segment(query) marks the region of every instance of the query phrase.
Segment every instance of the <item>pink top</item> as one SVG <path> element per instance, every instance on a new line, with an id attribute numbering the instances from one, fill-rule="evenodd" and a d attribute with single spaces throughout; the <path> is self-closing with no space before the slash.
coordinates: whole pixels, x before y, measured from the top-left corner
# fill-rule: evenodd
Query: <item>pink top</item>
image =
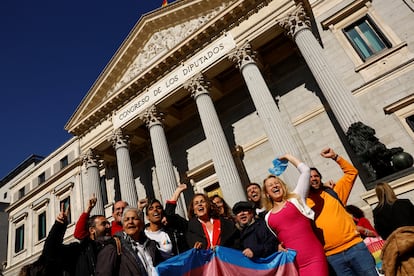
<path id="1" fill-rule="evenodd" d="M 270 227 L 274 230 L 278 237 L 285 247 L 295 250 L 297 254 L 296 258 L 299 268 L 306 266 L 314 262 L 325 262 L 325 254 L 322 245 L 316 237 L 311 226 L 310 220 L 299 212 L 299 211 L 291 202 L 287 201 L 286 204 L 279 212 L 270 214 L 268 222 Z M 323 275 L 320 271 L 318 275 Z"/>
<path id="2" fill-rule="evenodd" d="M 271 210 L 266 217 L 268 225 L 285 247 L 297 251 L 296 260 L 299 270 L 299 275 L 304 276 L 328 276 L 328 268 L 323 246 L 317 238 L 312 228 L 310 218 L 314 215 L 306 212 L 303 213 L 299 210 L 306 211 L 304 204 L 310 186 L 309 181 L 310 169 L 304 163 L 300 163 L 297 168 L 300 172 L 300 176 L 294 192 L 301 200 L 297 200 L 294 198 L 288 199 L 282 209 L 274 213 Z"/>

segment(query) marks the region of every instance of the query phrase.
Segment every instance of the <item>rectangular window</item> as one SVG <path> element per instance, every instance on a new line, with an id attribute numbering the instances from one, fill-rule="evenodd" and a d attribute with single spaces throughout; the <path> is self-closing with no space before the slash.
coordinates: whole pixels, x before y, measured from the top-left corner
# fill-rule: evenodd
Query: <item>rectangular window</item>
<path id="1" fill-rule="evenodd" d="M 359 55 L 364 61 L 373 56 L 388 48 L 392 48 L 390 43 L 379 29 L 370 18 L 369 16 L 365 16 L 351 25 L 347 27 L 343 30 L 346 36 L 352 45 Z"/>
<path id="2" fill-rule="evenodd" d="M 45 176 L 45 172 L 41 173 L 38 177 L 38 183 L 39 185 L 45 182 L 46 178 Z"/>
<path id="3" fill-rule="evenodd" d="M 17 228 L 16 227 L 15 245 L 15 253 L 17 253 L 24 249 L 24 225 L 22 225 Z"/>
<path id="4" fill-rule="evenodd" d="M 22 187 L 22 188 L 18 190 L 18 199 L 20 199 L 24 197 L 25 193 L 25 187 Z"/>
<path id="5" fill-rule="evenodd" d="M 70 205 L 70 197 L 68 197 L 60 201 L 60 206 L 62 207 L 63 204 L 64 212 L 69 206 L 68 219 L 68 224 L 72 223 L 71 222 L 71 218 Z"/>
<path id="6" fill-rule="evenodd" d="M 60 160 L 60 169 L 62 169 L 68 165 L 68 156 L 66 156 Z"/>
<path id="7" fill-rule="evenodd" d="M 414 133 L 414 115 L 412 115 L 408 117 L 407 116 L 406 121 L 408 125 Z"/>
<path id="8" fill-rule="evenodd" d="M 7 197 L 7 192 L 5 192 L 3 198 L 6 199 Z"/>
<path id="9" fill-rule="evenodd" d="M 39 241 L 46 237 L 46 212 L 44 211 L 38 215 L 38 239 Z"/>

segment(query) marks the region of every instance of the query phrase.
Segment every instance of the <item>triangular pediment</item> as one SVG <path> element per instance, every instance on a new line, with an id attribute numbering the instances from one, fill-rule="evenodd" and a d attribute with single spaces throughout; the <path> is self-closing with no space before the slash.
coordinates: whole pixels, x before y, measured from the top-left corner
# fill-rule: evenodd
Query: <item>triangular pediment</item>
<path id="1" fill-rule="evenodd" d="M 201 14 L 200 16 L 174 26 L 161 30 L 153 34 L 146 44 L 143 47 L 137 56 L 121 78 L 120 81 L 116 82 L 113 88 L 108 91 L 108 96 L 120 89 L 128 83 L 156 61 L 165 55 L 177 45 L 187 38 L 202 26 L 226 7 L 226 2 L 221 5 L 207 14 Z"/>
<path id="2" fill-rule="evenodd" d="M 141 17 L 93 85 L 84 98 L 64 128 L 75 135 L 80 135 L 87 129 L 79 125 L 88 125 L 87 121 L 96 121 L 91 117 L 96 116 L 104 118 L 111 113 L 116 106 L 110 106 L 113 99 L 121 97 L 117 95 L 129 85 L 131 85 L 131 81 L 138 77 L 161 59 L 167 58 L 169 52 L 173 50 L 178 45 L 192 36 L 201 28 L 217 17 L 235 1 L 203 0 L 184 0 L 174 2 L 167 6 L 146 14 Z"/>

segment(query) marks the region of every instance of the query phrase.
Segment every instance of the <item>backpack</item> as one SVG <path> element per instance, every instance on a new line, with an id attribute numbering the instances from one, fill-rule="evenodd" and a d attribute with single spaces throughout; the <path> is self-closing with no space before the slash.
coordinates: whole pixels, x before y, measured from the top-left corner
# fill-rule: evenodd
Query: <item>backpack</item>
<path id="1" fill-rule="evenodd" d="M 120 241 L 119 237 L 114 236 L 113 238 L 115 242 L 115 245 L 117 250 L 117 254 L 119 257 L 122 253 L 121 245 L 121 241 Z"/>
<path id="2" fill-rule="evenodd" d="M 115 246 L 117 253 L 116 266 L 116 271 L 119 271 L 120 263 L 120 259 L 122 252 L 121 242 L 119 238 L 120 237 L 114 236 L 113 237 L 111 240 L 111 241 L 115 242 Z"/>

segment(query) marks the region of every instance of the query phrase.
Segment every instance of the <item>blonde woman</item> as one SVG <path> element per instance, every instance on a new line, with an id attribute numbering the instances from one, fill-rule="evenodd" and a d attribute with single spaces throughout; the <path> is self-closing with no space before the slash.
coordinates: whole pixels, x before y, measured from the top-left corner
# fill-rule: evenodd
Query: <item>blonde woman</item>
<path id="1" fill-rule="evenodd" d="M 309 189 L 309 183 L 310 171 L 309 167 L 290 154 L 286 154 L 278 159 L 283 160 L 287 160 L 299 170 L 300 174 L 297 184 L 293 192 L 289 192 L 287 185 L 278 177 L 274 175 L 269 175 L 263 182 L 263 190 L 265 197 L 265 206 L 268 212 L 265 218 L 267 225 L 277 237 L 284 247 L 295 250 L 297 254 L 296 259 L 296 263 L 301 276 L 317 275 L 319 276 L 328 275 L 328 270 L 327 263 L 323 248 L 313 231 L 311 221 L 314 217 L 314 213 L 306 204 L 306 199 Z"/>
<path id="2" fill-rule="evenodd" d="M 393 188 L 387 183 L 383 182 L 376 185 L 375 191 L 378 198 L 378 204 L 373 211 L 374 221 L 374 226 L 377 231 L 385 241 L 391 233 L 398 228 L 404 226 L 414 226 L 414 207 L 409 199 L 398 199 L 395 194 Z"/>

